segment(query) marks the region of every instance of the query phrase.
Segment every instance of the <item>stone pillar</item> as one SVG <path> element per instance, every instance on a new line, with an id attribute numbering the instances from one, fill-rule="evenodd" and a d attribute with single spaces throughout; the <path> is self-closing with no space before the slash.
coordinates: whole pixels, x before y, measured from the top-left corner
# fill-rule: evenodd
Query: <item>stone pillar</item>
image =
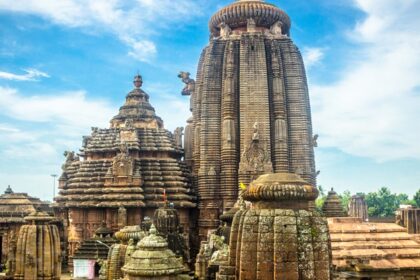
<path id="1" fill-rule="evenodd" d="M 405 209 L 404 212 L 406 217 L 405 220 L 406 227 L 409 234 L 420 234 L 420 209 L 414 208 L 416 209 Z"/>
<path id="2" fill-rule="evenodd" d="M 363 222 L 368 221 L 368 209 L 365 199 L 364 201 L 364 196 L 358 195 L 353 195 L 349 203 L 348 216 L 350 217 L 354 217 L 361 218 Z"/>
<path id="3" fill-rule="evenodd" d="M 27 280 L 34 279 L 59 280 L 61 275 L 61 255 L 59 234 L 56 226 L 47 223 L 53 219 L 49 215 L 43 212 L 36 212 L 24 218 L 30 225 L 24 225 L 20 230 L 17 242 L 15 279 L 23 279 Z"/>
<path id="4" fill-rule="evenodd" d="M 222 149 L 221 154 L 221 185 L 224 187 L 220 189 L 221 198 L 223 199 L 223 209 L 228 209 L 234 206 L 238 193 L 238 182 L 237 178 L 238 174 L 238 165 L 237 160 L 239 156 L 237 148 L 238 138 L 238 113 L 237 106 L 239 95 L 237 84 L 238 75 L 237 71 L 238 59 L 237 54 L 238 44 L 230 40 L 226 46 L 223 74 L 222 107 L 222 141 L 221 145 Z"/>

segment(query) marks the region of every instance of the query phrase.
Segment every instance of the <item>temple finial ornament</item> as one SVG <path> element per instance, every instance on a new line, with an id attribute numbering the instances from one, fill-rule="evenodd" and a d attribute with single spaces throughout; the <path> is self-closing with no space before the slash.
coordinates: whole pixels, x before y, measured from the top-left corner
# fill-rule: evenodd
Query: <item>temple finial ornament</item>
<path id="1" fill-rule="evenodd" d="M 134 77 L 133 85 L 134 83 L 135 88 L 137 88 L 137 89 L 141 88 L 141 87 L 143 83 L 142 76 L 138 74 Z"/>

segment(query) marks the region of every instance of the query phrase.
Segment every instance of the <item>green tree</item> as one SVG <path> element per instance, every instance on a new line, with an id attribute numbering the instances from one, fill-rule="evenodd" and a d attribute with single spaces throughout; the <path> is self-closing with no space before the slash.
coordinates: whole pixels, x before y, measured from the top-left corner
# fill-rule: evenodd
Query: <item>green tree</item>
<path id="1" fill-rule="evenodd" d="M 348 210 L 348 205 L 352 196 L 350 191 L 348 190 L 346 190 L 346 192 L 345 190 L 341 196 L 340 194 L 342 206 L 346 213 Z"/>
<path id="2" fill-rule="evenodd" d="M 420 188 L 415 194 L 413 198 L 413 199 L 416 203 L 416 206 L 419 207 L 420 207 Z"/>
<path id="3" fill-rule="evenodd" d="M 372 192 L 367 194 L 365 198 L 368 206 L 368 211 L 370 216 L 377 216 L 381 217 L 392 216 L 394 215 L 396 210 L 398 209 L 400 204 L 411 204 L 414 202 L 409 200 L 408 194 L 392 194 L 389 188 L 385 187 L 381 187 L 377 192 Z"/>
<path id="4" fill-rule="evenodd" d="M 316 208 L 317 211 L 322 214 L 322 208 L 326 199 L 326 194 L 324 189 L 320 184 L 318 187 L 319 195 L 315 202 Z"/>

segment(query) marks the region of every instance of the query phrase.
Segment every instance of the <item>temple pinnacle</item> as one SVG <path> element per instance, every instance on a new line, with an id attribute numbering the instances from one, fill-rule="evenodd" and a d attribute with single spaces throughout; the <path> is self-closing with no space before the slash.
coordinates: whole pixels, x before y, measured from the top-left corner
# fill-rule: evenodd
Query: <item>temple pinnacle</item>
<path id="1" fill-rule="evenodd" d="M 134 83 L 135 88 L 139 89 L 139 87 L 140 89 L 143 83 L 142 76 L 139 74 L 137 74 L 134 78 L 133 85 Z"/>

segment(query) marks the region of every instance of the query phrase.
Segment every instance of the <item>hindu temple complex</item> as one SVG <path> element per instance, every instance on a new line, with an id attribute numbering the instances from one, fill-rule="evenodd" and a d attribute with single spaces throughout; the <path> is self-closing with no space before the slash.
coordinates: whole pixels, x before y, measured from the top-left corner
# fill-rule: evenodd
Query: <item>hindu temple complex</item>
<path id="1" fill-rule="evenodd" d="M 50 205 L 27 195 L 15 193 L 9 188 L 0 196 L 1 262 L 7 265 L 5 279 L 60 279 L 62 268 L 71 274 L 72 279 L 132 280 L 137 279 L 259 280 L 400 279 L 420 280 L 420 213 L 417 208 L 400 210 L 396 224 L 370 223 L 364 196 L 353 195 L 346 212 L 339 196 L 332 188 L 320 213 L 314 208 L 318 194 L 314 153 L 319 135 L 313 135 L 309 94 L 304 64 L 300 51 L 291 38 L 291 20 L 285 11 L 262 0 L 238 0 L 216 12 L 209 21 L 210 40 L 199 58 L 196 79 L 191 78 L 189 72 L 181 71 L 178 76 L 185 85 L 181 93 L 190 98 L 191 117 L 173 132 L 168 131 L 152 106 L 153 94 L 143 91 L 143 76 L 137 74 L 123 104 L 107 128 L 92 127 L 90 135 L 84 136 L 79 152 L 66 151 L 59 183 L 59 194 Z"/>

